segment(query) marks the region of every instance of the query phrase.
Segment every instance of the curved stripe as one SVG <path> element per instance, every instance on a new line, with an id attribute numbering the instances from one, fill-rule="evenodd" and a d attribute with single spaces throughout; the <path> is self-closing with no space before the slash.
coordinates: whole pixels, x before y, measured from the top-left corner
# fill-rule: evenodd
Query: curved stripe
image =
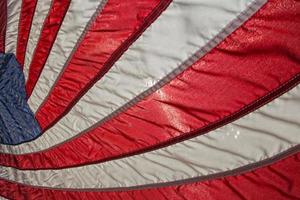
<path id="1" fill-rule="evenodd" d="M 29 68 L 29 66 L 31 61 L 37 44 L 39 40 L 41 31 L 45 20 L 49 12 L 51 5 L 52 1 L 50 0 L 46 1 L 38 0 L 37 3 L 34 15 L 32 22 L 32 26 L 31 27 L 27 46 L 25 54 L 25 59 L 23 69 L 24 76 L 26 82 L 28 78 Z"/>
<path id="2" fill-rule="evenodd" d="M 63 70 L 58 69 L 55 71 L 62 71 L 58 77 L 48 96 L 36 113 L 36 117 L 44 131 L 49 127 L 56 123 L 76 102 L 85 92 L 110 69 L 115 62 L 124 52 L 139 36 L 161 13 L 169 4 L 171 0 L 144 0 L 134 1 L 112 0 L 107 3 L 102 12 L 98 15 L 78 47 L 70 60 L 66 65 Z M 98 40 L 100 45 L 94 43 Z M 111 17 L 113 12 L 114 18 Z M 46 80 L 49 82 L 49 78 Z"/>
<path id="3" fill-rule="evenodd" d="M 77 44 L 85 30 L 94 19 L 93 15 L 98 14 L 102 9 L 106 2 L 106 0 L 87 0 L 83 4 L 81 0 L 72 0 L 63 22 L 58 32 L 51 51 L 46 53 L 50 53 L 46 62 L 43 66 L 43 68 L 39 68 L 38 74 L 32 75 L 30 71 L 29 74 L 33 77 L 33 81 L 28 85 L 28 89 L 31 95 L 28 102 L 33 112 L 36 112 L 38 106 L 43 100 L 46 96 L 50 87 L 56 79 L 61 69 L 67 61 L 73 50 L 77 48 L 76 44 Z M 34 91 L 32 90 L 35 85 Z"/>
<path id="4" fill-rule="evenodd" d="M 29 72 L 28 79 L 26 83 L 26 92 L 28 97 L 30 96 L 35 85 L 47 60 L 48 57 L 54 42 L 55 42 L 57 34 L 60 28 L 65 16 L 67 12 L 71 1 L 69 0 L 53 0 L 49 13 L 46 19 L 41 32 L 40 37 L 35 50 L 31 63 L 29 67 Z"/>
<path id="5" fill-rule="evenodd" d="M 37 2 L 37 0 L 22 0 L 22 5 L 21 9 L 19 26 L 18 39 L 17 47 L 16 51 L 16 55 L 17 59 L 23 69 L 23 67 L 25 57 L 25 53 L 28 40 L 32 22 L 32 18 L 33 18 Z"/>
<path id="6" fill-rule="evenodd" d="M 16 49 L 17 45 L 18 35 L 19 19 L 20 15 L 22 0 L 7 0 L 7 24 L 6 31 L 5 48 L 5 52 L 8 53 L 12 53 L 16 54 Z"/>
<path id="7" fill-rule="evenodd" d="M 96 190 L 90 191 L 86 191 L 56 190 L 48 188 L 38 188 L 26 185 L 17 184 L 17 183 L 0 180 L 0 194 L 8 198 L 17 199 L 29 198 L 30 199 L 42 199 L 46 198 L 59 199 L 100 199 L 117 200 L 152 199 L 154 196 L 156 200 L 165 200 L 169 199 L 178 200 L 185 200 L 189 199 L 198 200 L 209 200 L 224 199 L 229 200 L 252 199 L 274 199 L 287 200 L 300 198 L 300 179 L 298 178 L 300 175 L 300 153 L 297 153 L 270 165 L 241 174 L 212 180 L 183 183 L 169 186 L 160 186 L 153 188 L 139 189 L 135 190 L 105 191 L 105 192 Z"/>
<path id="8" fill-rule="evenodd" d="M 6 0 L 2 0 L 1 2 L 0 0 L 0 53 L 3 53 L 5 49 L 5 36 L 6 32 L 7 16 L 7 2 Z"/>
<path id="9" fill-rule="evenodd" d="M 163 144 L 169 144 L 210 130 L 218 126 L 226 123 L 256 108 L 273 98 L 281 92 L 287 89 L 286 85 L 295 84 L 300 78 L 299 73 L 300 69 L 295 57 L 286 55 L 300 55 L 300 48 L 294 45 L 300 38 L 294 37 L 300 30 L 295 24 L 295 20 L 285 20 L 278 23 L 278 16 L 284 15 L 288 18 L 295 19 L 296 10 L 287 9 L 270 2 L 240 28 L 233 33 L 214 49 L 166 85 L 127 110 L 95 128 L 80 137 L 54 148 L 41 152 L 23 155 L 0 154 L 0 164 L 24 169 L 49 168 L 59 168 L 71 166 L 75 166 L 117 158 L 159 147 Z M 262 25 L 262 19 L 264 19 L 264 27 L 271 27 L 277 23 L 277 30 L 260 28 L 256 25 L 259 21 Z M 297 73 L 298 75 L 286 84 L 283 84 Z M 60 156 L 63 152 L 68 152 L 68 156 Z M 285 27 L 294 27 L 287 31 Z M 265 59 L 269 62 L 260 62 Z M 252 42 L 247 42 L 250 37 Z M 269 41 L 267 46 L 264 41 Z M 182 100 L 182 96 L 187 97 Z"/>
<path id="10" fill-rule="evenodd" d="M 37 139 L 29 143 L 23 144 L 9 148 L 8 152 L 15 153 L 28 153 L 42 150 L 70 139 L 96 123 L 115 110 L 119 108 L 144 91 L 160 84 L 164 81 L 168 81 L 170 77 L 179 73 L 204 54 L 223 39 L 246 20 L 251 15 L 265 2 L 261 1 L 253 1 L 250 8 L 246 9 L 250 2 L 242 0 L 236 0 L 232 1 L 233 5 L 228 4 L 224 5 L 217 0 L 206 2 L 192 1 L 183 3 L 179 0 L 172 3 L 167 9 L 145 32 L 128 50 L 108 73 L 90 89 L 72 109 L 69 113 L 54 126 Z M 208 18 L 205 17 L 213 11 L 219 13 Z M 186 24 L 187 20 L 192 30 L 186 32 Z M 7 147 L 1 146 L 3 153 Z M 132 59 L 137 56 L 144 59 Z M 29 101 L 32 106 L 33 98 Z M 202 23 L 199 23 L 199 19 L 202 19 Z M 173 45 L 170 52 L 170 44 Z M 211 38 L 211 43 L 207 44 Z M 192 57 L 192 61 L 188 58 Z M 242 11 L 246 12 L 241 14 Z"/>
<path id="11" fill-rule="evenodd" d="M 215 174 L 231 170 L 261 161 L 272 157 L 300 144 L 299 127 L 300 129 L 300 119 L 298 116 L 300 112 L 300 85 L 256 111 L 236 121 L 209 133 L 161 149 L 146 153 L 99 164 L 88 165 L 73 168 L 57 170 L 20 170 L 9 167 L 1 167 L 0 177 L 3 179 L 31 185 L 55 188 L 67 188 L 80 189 L 129 187 L 170 182 Z"/>

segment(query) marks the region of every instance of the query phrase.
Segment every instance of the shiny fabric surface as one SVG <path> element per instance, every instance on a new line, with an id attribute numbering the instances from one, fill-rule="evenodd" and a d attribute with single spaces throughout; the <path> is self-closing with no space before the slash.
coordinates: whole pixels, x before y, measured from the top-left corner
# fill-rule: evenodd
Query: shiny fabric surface
<path id="1" fill-rule="evenodd" d="M 43 27 L 44 22 L 50 10 L 52 3 L 52 1 L 37 1 L 36 7 L 33 18 L 32 18 L 30 31 L 27 43 L 26 42 L 26 47 L 25 58 L 23 66 L 23 71 L 25 79 L 25 83 L 28 80 L 29 66 L 34 53 L 41 34 L 41 31 Z M 22 47 L 17 47 L 20 48 Z"/>
<path id="2" fill-rule="evenodd" d="M 214 176 L 251 165 L 270 159 L 300 145 L 299 129 L 300 125 L 300 118 L 296 118 L 300 112 L 300 105 L 296 103 L 300 96 L 300 86 L 297 86 L 286 93 L 255 111 L 233 122 L 213 131 L 166 147 L 162 147 L 156 150 L 125 157 L 100 163 L 93 163 L 76 167 L 62 169 L 32 170 L 21 170 L 2 166 L 2 170 L 0 174 L 0 178 L 30 185 L 57 188 L 87 189 L 112 190 L 116 188 L 122 189 L 137 187 L 139 188 L 151 185 L 153 187 L 164 184 L 192 179 L 199 177 Z M 97 150 L 91 150 L 92 153 Z"/>
<path id="3" fill-rule="evenodd" d="M 5 53 L 12 53 L 16 54 L 16 51 L 18 39 L 18 25 L 20 18 L 20 12 L 21 8 L 22 0 L 17 0 L 19 1 L 13 0 L 2 0 L 3 3 L 7 4 L 6 15 L 6 24 L 5 43 Z"/>
<path id="4" fill-rule="evenodd" d="M 296 200 L 300 198 L 300 179 L 296 177 L 300 177 L 300 152 L 273 164 L 245 173 L 207 181 L 203 181 L 191 183 L 183 183 L 179 185 L 153 188 L 138 189 L 123 191 L 109 191 L 105 192 L 89 191 L 68 191 L 54 190 L 50 188 L 43 188 L 33 187 L 26 185 L 21 185 L 0 179 L 0 192 L 4 197 L 23 200 L 28 199 L 80 199 L 99 200 L 97 199 L 118 200 L 134 199 L 141 200 L 141 199 L 152 200 L 154 196 L 156 200 L 225 200 L 239 200 L 243 199 L 248 200 Z"/>
<path id="5" fill-rule="evenodd" d="M 70 60 L 64 67 L 63 72 L 58 78 L 51 89 L 49 96 L 45 100 L 36 114 L 36 117 L 44 131 L 53 125 L 67 113 L 86 91 L 88 91 L 93 84 L 104 76 L 104 75 L 127 49 L 143 32 L 161 13 L 169 4 L 171 0 L 164 0 L 160 1 L 156 0 L 141 0 L 137 1 L 109 0 L 102 11 L 93 22 L 75 51 Z M 126 12 L 121 12 L 125 9 L 129 10 Z"/>
<path id="6" fill-rule="evenodd" d="M 207 1 L 203 0 L 203 4 L 197 0 L 191 0 L 187 5 L 180 3 L 184 0 L 178 0 L 171 4 L 162 14 L 123 55 L 108 72 L 87 91 L 82 91 L 84 94 L 66 115 L 38 138 L 32 142 L 15 146 L 9 149 L 9 153 L 21 154 L 42 151 L 79 136 L 85 131 L 99 125 L 105 118 L 109 118 L 116 110 L 123 109 L 130 103 L 135 103 L 135 99 L 143 98 L 144 93 L 151 93 L 159 88 L 163 83 L 167 82 L 212 48 L 238 27 L 261 7 L 265 1 L 257 0 L 248 1 L 246 0 L 235 0 L 230 4 L 222 4 L 222 7 L 215 6 L 222 0 Z M 34 110 L 44 94 L 47 94 L 47 89 L 51 87 L 51 83 L 53 79 L 52 75 L 56 78 L 57 72 L 51 73 L 47 70 L 44 75 L 40 77 L 39 81 L 36 86 L 37 96 L 33 95 L 28 100 L 30 107 Z M 212 12 L 217 10 L 218 14 L 206 19 L 205 16 L 211 15 L 207 8 L 211 8 Z M 186 31 L 184 18 L 187 18 L 191 28 L 191 31 Z M 61 99 L 55 103 L 63 104 L 65 99 Z M 198 18 L 202 16 L 204 23 L 199 23 Z M 172 52 L 167 45 L 172 42 Z M 4 147 L 0 151 L 7 152 Z M 143 59 L 134 59 L 136 56 Z M 189 8 L 194 8 L 192 13 Z M 55 70 L 53 65 L 51 72 Z M 224 27 L 226 31 L 222 31 Z"/>
<path id="7" fill-rule="evenodd" d="M 22 5 L 20 13 L 19 29 L 18 36 L 18 43 L 16 51 L 16 57 L 20 64 L 23 69 L 23 67 L 26 51 L 27 43 L 29 38 L 29 34 L 31 29 L 32 24 L 31 24 L 33 16 L 35 12 L 35 10 L 37 3 L 38 0 L 22 0 Z"/>
<path id="8" fill-rule="evenodd" d="M 41 73 L 46 62 L 57 34 L 59 30 L 70 4 L 71 0 L 53 0 L 49 13 L 43 25 L 43 28 L 35 51 L 33 55 L 32 61 L 30 67 L 28 79 L 26 83 L 26 93 L 29 98 L 35 85 Z"/>
<path id="9" fill-rule="evenodd" d="M 127 199 L 134 200 L 153 199 L 214 200 L 218 199 L 281 200 L 300 199 L 300 116 L 300 4 L 295 0 L 88 0 L 33 0 L 3 0 L 5 7 L 0 5 L 0 29 L 2 36 L 2 51 L 6 51 L 0 57 L 0 197 L 11 199 Z M 23 87 L 27 79 L 27 90 Z"/>
<path id="10" fill-rule="evenodd" d="M 0 57 L 0 143 L 5 144 L 16 144 L 20 142 L 31 140 L 39 135 L 41 131 L 37 122 L 34 117 L 34 116 L 27 103 L 24 81 L 24 77 L 19 64 L 13 54 L 2 54 L 1 52 Z"/>
<path id="11" fill-rule="evenodd" d="M 243 109 L 253 102 L 275 90 L 281 85 L 294 78 L 300 72 L 300 68 L 295 56 L 291 57 L 281 52 L 287 50 L 293 55 L 300 55 L 300 48 L 294 43 L 300 43 L 298 35 L 300 30 L 298 20 L 284 20 L 273 29 L 267 28 L 275 25 L 276 16 L 284 15 L 290 19 L 297 17 L 296 10 L 293 3 L 285 4 L 291 8 L 288 12 L 285 7 L 275 1 L 268 4 L 249 20 L 213 50 L 169 83 L 129 109 L 98 127 L 87 132 L 80 137 L 49 150 L 25 155 L 3 155 L 3 165 L 18 166 L 22 168 L 60 168 L 80 165 L 123 157 L 129 154 L 141 153 L 150 148 L 157 148 L 162 143 L 188 133 L 195 135 L 205 133 L 201 131 L 210 125 L 225 119 L 232 114 L 238 112 L 243 115 Z M 255 25 L 261 23 L 264 18 L 264 26 L 258 27 Z M 60 156 L 63 152 L 68 152 L 68 157 Z M 261 54 L 258 50 L 265 51 L 265 55 Z M 289 26 L 289 32 L 283 30 Z M 175 143 L 176 139 L 169 142 Z M 276 49 L 272 46 L 281 47 Z M 250 37 L 252 42 L 248 43 Z M 267 101 L 269 97 L 260 104 Z M 288 37 L 290 42 L 286 42 Z M 35 159 L 34 163 L 30 162 Z"/>

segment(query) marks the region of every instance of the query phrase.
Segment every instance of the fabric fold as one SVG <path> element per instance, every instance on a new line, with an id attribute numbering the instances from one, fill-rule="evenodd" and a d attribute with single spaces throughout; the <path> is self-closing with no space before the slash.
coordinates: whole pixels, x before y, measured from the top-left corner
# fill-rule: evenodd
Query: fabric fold
<path id="1" fill-rule="evenodd" d="M 34 139 L 36 137 L 41 133 L 40 128 L 35 118 L 26 101 L 25 84 L 24 76 L 22 72 L 19 64 L 13 54 L 0 54 L 0 134 L 0 144 L 16 144 Z"/>

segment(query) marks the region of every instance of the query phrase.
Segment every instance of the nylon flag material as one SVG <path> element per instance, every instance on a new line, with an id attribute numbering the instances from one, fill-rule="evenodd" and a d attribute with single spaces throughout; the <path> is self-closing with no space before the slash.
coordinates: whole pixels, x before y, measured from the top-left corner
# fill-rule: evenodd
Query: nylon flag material
<path id="1" fill-rule="evenodd" d="M 69 0 L 0 0 L 0 199 L 97 199 L 216 200 L 237 200 L 242 199 L 265 200 L 300 199 L 300 2 L 296 0 Z"/>

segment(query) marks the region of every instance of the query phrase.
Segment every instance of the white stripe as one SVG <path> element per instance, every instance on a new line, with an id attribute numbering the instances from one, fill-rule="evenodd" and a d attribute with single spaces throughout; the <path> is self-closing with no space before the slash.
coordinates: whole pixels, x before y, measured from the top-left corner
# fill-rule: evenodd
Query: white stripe
<path id="1" fill-rule="evenodd" d="M 28 78 L 29 68 L 35 49 L 37 44 L 38 43 L 42 27 L 43 27 L 44 21 L 47 16 L 51 6 L 52 1 L 48 0 L 47 1 L 39 0 L 38 1 L 36 6 L 35 13 L 33 19 L 29 37 L 27 46 L 26 50 L 24 66 L 24 74 L 26 82 Z"/>
<path id="2" fill-rule="evenodd" d="M 38 80 L 31 96 L 28 101 L 29 105 L 34 113 L 47 95 L 51 87 L 54 83 L 65 64 L 86 26 L 95 12 L 99 5 L 102 5 L 105 0 L 85 0 L 84 3 L 80 0 L 72 0 L 63 22 L 61 26 L 56 39 L 52 48 L 49 56 L 41 74 Z"/>
<path id="3" fill-rule="evenodd" d="M 300 85 L 294 89 L 256 111 L 238 120 L 219 129 L 198 137 L 157 150 L 138 155 L 98 164 L 86 165 L 87 166 L 57 170 L 38 170 L 24 171 L 6 167 L 1 167 L 0 177 L 9 180 L 32 185 L 59 188 L 107 188 L 139 186 L 149 184 L 156 184 L 182 180 L 224 172 L 251 164 L 270 158 L 295 146 L 300 144 L 300 120 L 299 116 L 300 110 Z"/>
<path id="4" fill-rule="evenodd" d="M 175 0 L 161 16 L 146 31 L 129 49 L 106 75 L 92 87 L 74 107 L 71 111 L 54 126 L 47 131 L 40 137 L 34 141 L 15 146 L 9 146 L 1 145 L 0 151 L 18 154 L 33 152 L 46 149 L 56 144 L 58 144 L 75 136 L 96 123 L 112 112 L 125 104 L 133 98 L 157 83 L 158 81 L 177 68 L 200 48 L 206 45 L 208 41 L 218 34 L 225 38 L 225 33 L 221 30 L 239 15 L 249 5 L 249 1 L 243 0 L 233 0 L 229 3 L 222 0 Z M 35 96 L 30 101 L 38 100 Z M 255 12 L 254 9 L 249 9 L 251 13 Z M 259 1 L 261 6 L 264 1 Z M 199 53 L 205 53 L 206 50 Z"/>
<path id="5" fill-rule="evenodd" d="M 8 53 L 12 53 L 16 54 L 17 43 L 18 37 L 18 32 L 19 20 L 21 8 L 22 0 L 7 0 L 7 24 L 5 40 L 5 52 Z"/>

